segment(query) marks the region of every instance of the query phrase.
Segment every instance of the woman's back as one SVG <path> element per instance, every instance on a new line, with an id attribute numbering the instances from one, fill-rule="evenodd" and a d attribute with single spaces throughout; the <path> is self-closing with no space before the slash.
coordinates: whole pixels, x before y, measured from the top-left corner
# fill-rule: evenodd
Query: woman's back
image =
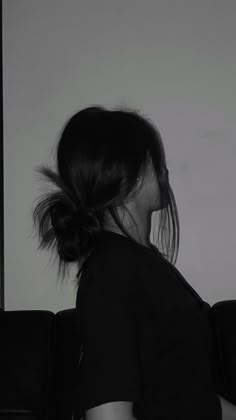
<path id="1" fill-rule="evenodd" d="M 209 314 L 210 305 L 202 300 L 181 274 L 156 251 L 140 244 L 135 244 L 128 238 L 113 232 L 104 231 L 96 248 L 88 261 L 87 268 L 83 274 L 77 294 L 76 306 L 79 311 L 80 327 L 84 345 L 80 368 L 78 396 L 79 416 L 86 410 L 89 415 L 89 409 L 101 406 L 107 402 L 126 401 L 133 404 L 119 407 L 130 408 L 124 412 L 139 419 L 159 419 L 163 416 L 169 416 L 173 419 L 198 419 L 205 415 L 207 419 L 222 420 L 221 405 L 214 387 L 214 375 L 212 363 L 212 340 Z M 88 420 L 99 420 L 96 416 Z M 113 406 L 106 406 L 108 410 Z"/>

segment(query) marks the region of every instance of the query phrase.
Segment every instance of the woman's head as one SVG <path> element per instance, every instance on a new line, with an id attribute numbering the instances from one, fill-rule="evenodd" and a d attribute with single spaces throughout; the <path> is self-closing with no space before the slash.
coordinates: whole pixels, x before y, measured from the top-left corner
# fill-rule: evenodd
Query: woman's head
<path id="1" fill-rule="evenodd" d="M 159 210 L 158 239 L 158 249 L 162 248 L 172 262 L 176 252 L 175 262 L 177 257 L 179 242 L 179 225 L 177 208 L 173 192 L 169 184 L 168 173 L 164 149 L 161 137 L 157 129 L 149 119 L 141 115 L 139 111 L 121 107 L 108 110 L 101 106 L 94 106 L 82 110 L 73 115 L 65 125 L 62 131 L 57 148 L 57 172 L 41 164 L 37 171 L 57 187 L 56 191 L 52 191 L 40 198 L 33 212 L 33 221 L 40 238 L 40 249 L 53 247 L 59 259 L 59 274 L 64 278 L 68 263 L 77 263 L 80 268 L 95 247 L 96 240 L 106 224 L 107 216 L 112 217 L 114 221 L 125 234 L 130 236 L 118 215 L 117 208 L 121 207 L 127 210 L 125 204 L 128 200 L 140 192 L 144 182 L 148 179 L 154 181 L 148 184 L 150 189 L 144 193 L 150 198 L 149 206 L 151 211 Z M 153 196 L 153 192 L 157 192 L 157 197 Z"/>

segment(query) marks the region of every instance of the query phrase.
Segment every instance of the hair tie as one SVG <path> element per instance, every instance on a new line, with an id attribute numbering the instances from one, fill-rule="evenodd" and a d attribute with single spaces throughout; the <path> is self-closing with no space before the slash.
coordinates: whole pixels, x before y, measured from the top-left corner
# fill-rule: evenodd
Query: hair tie
<path id="1" fill-rule="evenodd" d="M 91 223 L 91 220 L 94 220 L 94 218 L 96 214 L 96 209 L 92 208 L 87 208 L 81 207 L 83 208 L 77 208 L 73 215 L 73 223 L 76 223 L 74 224 L 79 226 L 83 225 L 87 225 Z"/>

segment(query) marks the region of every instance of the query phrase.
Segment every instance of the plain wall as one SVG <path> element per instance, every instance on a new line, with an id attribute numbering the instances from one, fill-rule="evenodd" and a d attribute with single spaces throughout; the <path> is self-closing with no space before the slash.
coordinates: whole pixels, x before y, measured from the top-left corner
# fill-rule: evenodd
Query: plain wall
<path id="1" fill-rule="evenodd" d="M 35 167 L 41 163 L 54 165 L 55 149 L 60 131 L 68 119 L 77 111 L 87 106 L 98 104 L 110 107 L 121 104 L 140 109 L 151 118 L 161 133 L 165 147 L 171 185 L 175 195 L 180 217 L 180 248 L 176 266 L 200 295 L 212 305 L 217 301 L 236 299 L 235 262 L 236 253 L 235 224 L 236 196 L 236 120 L 235 116 L 236 94 L 236 61 L 235 50 L 236 28 L 236 2 L 232 0 L 165 0 L 159 1 L 99 0 L 3 0 L 3 73 L 5 193 L 4 209 L 5 215 L 4 233 L 5 237 L 5 310 L 34 309 L 46 309 L 55 312 L 75 306 L 76 290 L 72 284 L 77 269 L 72 266 L 70 277 L 61 285 L 57 281 L 57 266 L 50 261 L 50 252 L 37 250 L 38 244 L 33 232 L 31 213 L 34 202 L 44 187 L 35 174 Z"/>

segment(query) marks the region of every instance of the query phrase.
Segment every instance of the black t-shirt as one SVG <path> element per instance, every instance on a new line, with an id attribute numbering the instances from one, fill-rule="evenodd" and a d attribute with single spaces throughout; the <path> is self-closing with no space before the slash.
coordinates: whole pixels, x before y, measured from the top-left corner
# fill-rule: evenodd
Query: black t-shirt
<path id="1" fill-rule="evenodd" d="M 129 238 L 111 231 L 103 231 L 95 249 L 87 261 L 86 267 L 82 275 L 77 293 L 76 305 L 80 327 L 80 332 L 83 345 L 79 366 L 78 388 L 77 392 L 75 418 L 79 420 L 84 416 L 85 410 L 112 401 L 133 401 L 133 413 L 136 418 L 142 420 L 157 420 L 162 419 L 183 420 L 188 419 L 222 420 L 221 402 L 216 392 L 213 376 L 212 355 L 212 333 L 210 319 L 210 305 L 201 298 L 180 273 L 154 246 L 149 248 L 141 244 L 136 244 Z"/>

